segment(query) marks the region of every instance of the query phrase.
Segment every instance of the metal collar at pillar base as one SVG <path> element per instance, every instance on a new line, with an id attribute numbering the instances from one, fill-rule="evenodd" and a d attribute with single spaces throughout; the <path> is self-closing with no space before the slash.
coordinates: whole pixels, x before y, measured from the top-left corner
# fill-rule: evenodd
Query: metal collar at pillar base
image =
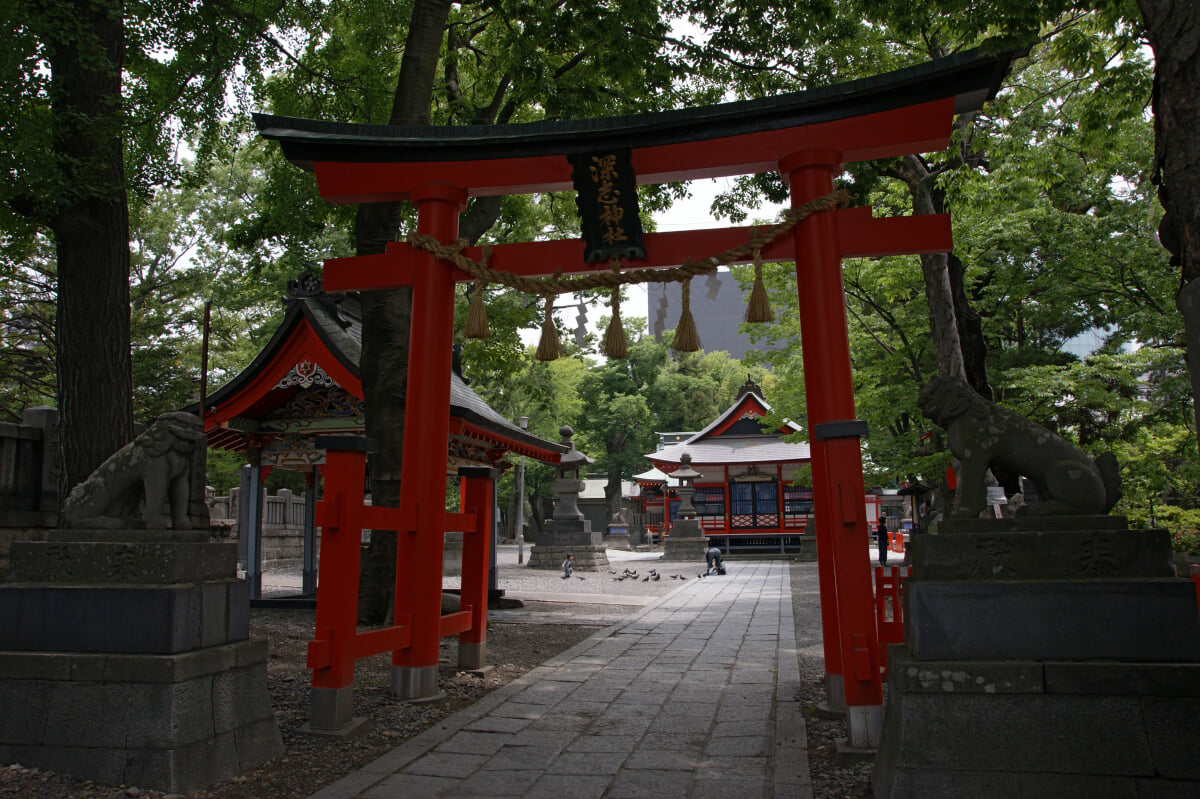
<path id="1" fill-rule="evenodd" d="M 460 670 L 476 672 L 492 668 L 486 664 L 486 642 L 469 643 L 459 641 L 458 646 L 458 653 L 457 666 Z"/>
<path id="2" fill-rule="evenodd" d="M 340 688 L 312 687 L 310 697 L 310 724 L 306 725 L 314 734 L 336 736 L 345 735 L 344 731 L 355 724 L 352 716 L 353 704 L 353 685 Z"/>
<path id="3" fill-rule="evenodd" d="M 443 701 L 448 696 L 437 686 L 438 669 L 437 665 L 418 667 L 392 666 L 391 691 L 396 698 L 416 703 L 430 703 Z"/>
<path id="4" fill-rule="evenodd" d="M 826 672 L 825 676 L 826 684 L 826 699 L 817 705 L 816 712 L 818 716 L 828 719 L 844 719 L 846 711 L 844 679 L 842 674 L 834 674 Z"/>

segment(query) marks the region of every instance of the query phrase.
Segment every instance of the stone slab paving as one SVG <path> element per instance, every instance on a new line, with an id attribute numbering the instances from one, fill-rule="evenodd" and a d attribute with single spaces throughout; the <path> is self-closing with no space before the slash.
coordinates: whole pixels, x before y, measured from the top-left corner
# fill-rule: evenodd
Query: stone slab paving
<path id="1" fill-rule="evenodd" d="M 800 682 L 788 564 L 784 561 L 735 561 L 726 576 L 690 580 L 631 615 L 489 695 L 356 772 L 314 794 L 310 799 L 421 799 L 425 797 L 504 797 L 594 799 L 747 799 L 751 797 L 811 799 L 804 719 L 794 698 Z"/>

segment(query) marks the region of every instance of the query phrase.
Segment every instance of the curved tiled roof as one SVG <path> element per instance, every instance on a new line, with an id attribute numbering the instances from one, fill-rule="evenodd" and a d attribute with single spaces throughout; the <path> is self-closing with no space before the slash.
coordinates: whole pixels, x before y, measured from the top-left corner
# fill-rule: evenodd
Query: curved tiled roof
<path id="1" fill-rule="evenodd" d="M 685 452 L 690 455 L 693 466 L 704 466 L 802 462 L 811 459 L 808 443 L 788 443 L 781 440 L 785 432 L 778 430 L 748 434 L 744 431 L 731 432 L 731 428 L 743 417 L 751 406 L 756 405 L 764 412 L 771 412 L 771 406 L 762 398 L 759 387 L 749 380 L 742 388 L 736 401 L 710 424 L 681 443 L 666 447 L 645 457 L 658 467 L 679 465 Z M 800 432 L 801 428 L 792 422 L 784 422 L 789 432 Z M 757 412 L 748 415 L 757 418 Z"/>
<path id="2" fill-rule="evenodd" d="M 286 342 L 296 325 L 307 322 L 337 360 L 357 379 L 360 374 L 362 323 L 361 303 L 357 294 L 334 296 L 320 294 L 294 299 L 272 338 L 244 370 L 208 397 L 206 404 L 210 409 L 233 397 L 252 383 L 257 372 L 272 360 Z M 522 429 L 496 412 L 455 373 L 450 374 L 450 416 L 472 424 L 485 431 L 542 452 L 565 453 L 567 448 L 557 443 L 545 440 Z"/>

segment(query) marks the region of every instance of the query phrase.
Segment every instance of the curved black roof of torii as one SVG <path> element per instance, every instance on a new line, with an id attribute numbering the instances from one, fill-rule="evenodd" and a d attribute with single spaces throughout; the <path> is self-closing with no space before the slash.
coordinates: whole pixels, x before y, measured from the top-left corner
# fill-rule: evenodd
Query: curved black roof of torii
<path id="1" fill-rule="evenodd" d="M 636 115 L 484 126 L 396 126 L 334 122 L 259 114 L 253 115 L 262 137 L 280 142 L 287 158 L 304 169 L 319 161 L 368 162 L 469 161 L 592 152 L 598 149 L 643 148 L 790 128 L 896 109 L 953 96 L 956 112 L 978 109 L 997 92 L 1012 60 L 1022 53 L 1013 50 L 989 55 L 973 50 L 887 73 L 829 86 L 758 99 Z"/>

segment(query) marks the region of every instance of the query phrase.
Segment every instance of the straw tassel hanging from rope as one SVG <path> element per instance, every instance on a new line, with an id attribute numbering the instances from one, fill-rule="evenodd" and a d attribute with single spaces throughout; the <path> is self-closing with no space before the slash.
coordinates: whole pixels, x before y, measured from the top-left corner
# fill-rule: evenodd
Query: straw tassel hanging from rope
<path id="1" fill-rule="evenodd" d="M 611 317 L 605 335 L 603 343 L 603 354 L 610 358 L 625 359 L 628 355 L 628 348 L 626 336 L 620 316 L 620 284 L 615 284 L 610 291 Z M 614 275 L 619 274 L 620 260 L 614 262 L 613 269 Z"/>
<path id="2" fill-rule="evenodd" d="M 761 255 L 761 250 L 757 249 L 753 252 L 754 280 L 747 307 L 745 322 L 757 323 L 774 322 L 774 316 L 764 284 L 762 275 L 763 265 Z"/>
<path id="3" fill-rule="evenodd" d="M 537 349 L 536 356 L 539 361 L 553 361 L 561 356 L 561 345 L 553 317 L 555 294 L 549 292 L 545 296 L 544 317 L 539 344 Z"/>
<path id="4" fill-rule="evenodd" d="M 671 346 L 675 351 L 684 352 L 695 352 L 701 349 L 701 344 L 695 322 L 690 307 L 690 293 L 691 279 L 690 277 L 681 282 L 681 299 L 682 309 L 680 319 L 676 327 L 674 339 Z"/>
<path id="5" fill-rule="evenodd" d="M 484 289 L 486 284 L 482 279 L 475 279 L 473 292 L 463 330 L 464 336 L 469 339 L 490 339 L 490 329 L 483 300 Z"/>
<path id="6" fill-rule="evenodd" d="M 491 335 L 483 298 L 486 281 L 481 277 L 477 276 L 473 285 L 473 291 L 463 332 L 465 337 L 469 339 L 488 339 Z M 491 249 L 490 247 L 484 247 L 480 264 L 480 271 L 486 271 Z"/>

